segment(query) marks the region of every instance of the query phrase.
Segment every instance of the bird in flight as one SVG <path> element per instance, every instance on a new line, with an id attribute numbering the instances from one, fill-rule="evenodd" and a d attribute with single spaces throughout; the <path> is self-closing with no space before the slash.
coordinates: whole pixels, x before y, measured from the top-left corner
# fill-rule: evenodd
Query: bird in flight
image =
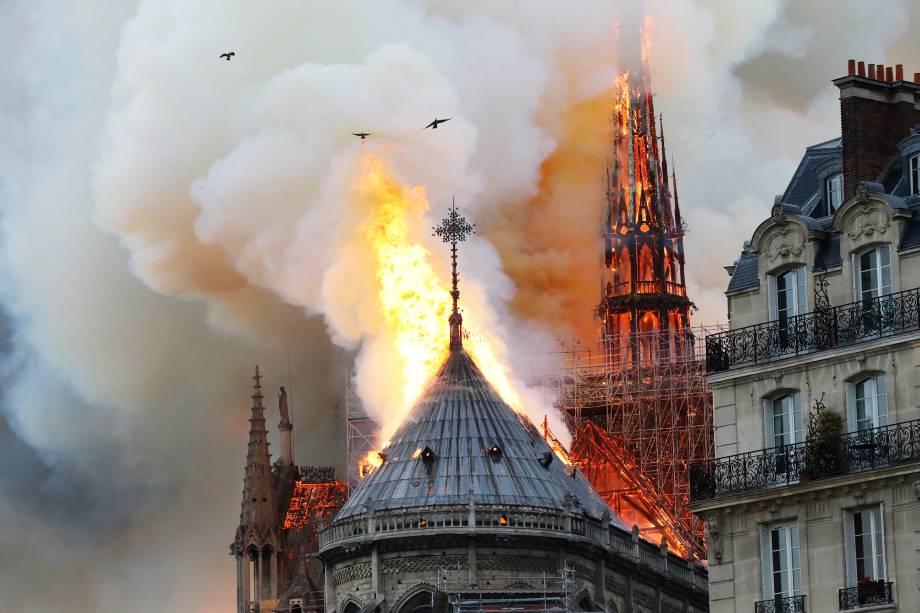
<path id="1" fill-rule="evenodd" d="M 361 140 L 365 140 L 366 138 L 372 134 L 373 133 L 365 133 L 362 132 L 358 133 L 351 133 L 355 136 L 358 136 Z"/>
<path id="2" fill-rule="evenodd" d="M 428 128 L 437 129 L 438 125 L 445 122 L 449 121 L 451 118 L 442 119 L 438 119 L 436 118 L 429 124 L 422 129 L 426 129 Z"/>
<path id="3" fill-rule="evenodd" d="M 226 59 L 228 62 L 234 55 L 235 57 L 235 52 L 232 51 L 221 54 L 219 57 L 221 59 Z"/>

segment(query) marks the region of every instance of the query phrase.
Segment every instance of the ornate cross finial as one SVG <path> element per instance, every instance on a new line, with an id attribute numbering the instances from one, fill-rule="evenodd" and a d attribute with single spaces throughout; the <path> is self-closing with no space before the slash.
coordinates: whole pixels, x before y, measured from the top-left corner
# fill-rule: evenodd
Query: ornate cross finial
<path id="1" fill-rule="evenodd" d="M 458 287 L 459 283 L 457 268 L 457 243 L 465 241 L 475 230 L 475 224 L 470 224 L 457 210 L 454 200 L 448 214 L 439 226 L 433 227 L 434 236 L 440 237 L 443 242 L 451 244 L 452 272 L 452 289 L 451 294 L 453 302 L 453 307 L 450 319 L 451 334 L 450 349 L 455 350 L 460 349 L 462 345 L 461 332 L 462 318 L 458 309 L 459 291 Z"/>

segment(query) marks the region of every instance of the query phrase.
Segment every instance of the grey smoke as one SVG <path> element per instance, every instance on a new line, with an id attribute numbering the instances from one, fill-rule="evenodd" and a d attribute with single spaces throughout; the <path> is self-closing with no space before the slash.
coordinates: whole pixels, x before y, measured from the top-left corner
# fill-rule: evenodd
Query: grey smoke
<path id="1" fill-rule="evenodd" d="M 0 436 L 0 593 L 7 611 L 83 610 L 230 610 L 234 595 L 228 544 L 237 520 L 251 369 L 258 361 L 267 375 L 266 392 L 286 383 L 292 391 L 298 461 L 326 464 L 341 456 L 341 393 L 346 357 L 330 340 L 313 277 L 275 277 L 285 263 L 262 257 L 287 224 L 300 220 L 300 205 L 342 150 L 331 134 L 377 126 L 354 125 L 371 105 L 393 115 L 393 131 L 415 143 L 414 116 L 461 110 L 444 140 L 423 152 L 443 162 L 434 168 L 407 153 L 402 171 L 431 185 L 431 203 L 444 202 L 456 177 L 474 214 L 532 197 L 543 159 L 553 150 L 560 120 L 573 100 L 603 92 L 616 65 L 613 21 L 634 21 L 610 2 L 585 3 L 577 12 L 558 2 L 398 2 L 318 5 L 296 1 L 272 3 L 272 12 L 248 2 L 162 2 L 8 0 L 0 5 L 0 36 L 9 52 L 0 70 L 0 288 L 4 317 Z M 688 268 L 701 322 L 724 320 L 724 270 L 784 186 L 805 145 L 836 136 L 839 124 L 832 78 L 842 74 L 850 55 L 872 62 L 908 63 L 920 55 L 910 30 L 919 10 L 909 2 L 839 2 L 811 3 L 647 0 L 656 106 L 665 116 L 669 152 L 675 156 L 683 210 L 689 224 Z M 343 91 L 336 83 L 343 70 L 350 85 L 388 66 L 402 66 L 391 90 L 384 79 Z M 492 267 L 498 260 L 483 240 L 474 258 Z M 334 221 L 333 213 L 320 207 L 302 229 L 311 237 L 309 221 Z M 217 63 L 216 53 L 234 47 L 234 61 Z M 519 276 L 526 289 L 536 294 L 538 279 Z M 538 329 L 546 321 L 514 321 L 522 329 Z M 505 129 L 494 123 L 524 109 Z"/>

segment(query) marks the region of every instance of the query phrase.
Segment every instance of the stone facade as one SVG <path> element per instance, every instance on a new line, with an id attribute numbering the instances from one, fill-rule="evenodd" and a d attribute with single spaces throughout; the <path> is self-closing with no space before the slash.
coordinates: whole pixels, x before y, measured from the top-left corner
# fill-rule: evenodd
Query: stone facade
<path id="1" fill-rule="evenodd" d="M 406 605 L 422 592 L 434 601 L 437 593 L 454 596 L 461 591 L 483 593 L 486 597 L 514 599 L 531 594 L 539 598 L 545 588 L 552 595 L 563 589 L 578 610 L 615 612 L 706 611 L 705 571 L 672 554 L 613 527 L 605 539 L 560 530 L 551 532 L 510 526 L 465 526 L 460 530 L 414 526 L 382 534 L 367 530 L 357 537 L 342 539 L 331 528 L 321 535 L 320 552 L 326 564 L 326 608 L 347 613 L 376 609 L 384 613 L 402 613 L 411 609 Z M 433 509 L 415 511 L 432 518 Z M 511 509 L 503 514 L 513 521 Z M 564 569 L 569 569 L 568 577 L 563 581 Z M 362 522 L 375 521 L 363 516 Z"/>
<path id="2" fill-rule="evenodd" d="M 920 366 L 920 246 L 912 240 L 920 217 L 920 198 L 908 181 L 905 151 L 917 152 L 917 134 L 904 126 L 920 119 L 920 85 L 903 83 L 895 87 L 901 94 L 887 108 L 868 80 L 852 77 L 836 81 L 841 88 L 844 126 L 842 153 L 845 172 L 872 172 L 871 182 L 848 186 L 848 197 L 837 207 L 814 205 L 828 196 L 821 181 L 815 180 L 817 192 L 794 204 L 778 201 L 745 246 L 745 281 L 735 276 L 727 294 L 731 331 L 707 339 L 708 380 L 713 389 L 715 462 L 697 470 L 691 481 L 693 510 L 706 519 L 711 610 L 718 613 L 792 611 L 797 613 L 847 610 L 920 611 Z M 851 141 L 870 139 L 876 131 L 888 142 L 884 165 L 877 150 L 863 151 Z M 808 181 L 805 160 L 784 195 L 796 194 L 798 183 Z M 839 433 L 820 435 L 822 424 L 843 423 Z M 858 117 L 859 108 L 871 109 L 872 117 Z M 805 208 L 825 212 L 824 217 L 810 215 Z"/>

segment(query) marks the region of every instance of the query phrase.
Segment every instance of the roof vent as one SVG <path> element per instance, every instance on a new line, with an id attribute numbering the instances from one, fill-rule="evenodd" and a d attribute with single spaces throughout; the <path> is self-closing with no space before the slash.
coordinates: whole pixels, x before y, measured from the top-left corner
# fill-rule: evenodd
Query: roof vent
<path id="1" fill-rule="evenodd" d="M 542 453 L 538 459 L 539 464 L 545 469 L 548 469 L 553 460 L 553 456 L 552 452 L 547 451 L 547 452 Z"/>
<path id="2" fill-rule="evenodd" d="M 435 453 L 428 447 L 425 447 L 422 451 L 420 455 L 421 460 L 427 465 L 431 465 L 437 457 Z"/>
<path id="3" fill-rule="evenodd" d="M 497 444 L 493 444 L 487 451 L 488 455 L 489 455 L 493 462 L 499 462 L 502 457 L 502 450 Z"/>
<path id="4" fill-rule="evenodd" d="M 566 475 L 574 479 L 575 477 L 576 479 L 577 472 L 577 468 L 574 466 L 570 465 L 565 468 Z"/>

